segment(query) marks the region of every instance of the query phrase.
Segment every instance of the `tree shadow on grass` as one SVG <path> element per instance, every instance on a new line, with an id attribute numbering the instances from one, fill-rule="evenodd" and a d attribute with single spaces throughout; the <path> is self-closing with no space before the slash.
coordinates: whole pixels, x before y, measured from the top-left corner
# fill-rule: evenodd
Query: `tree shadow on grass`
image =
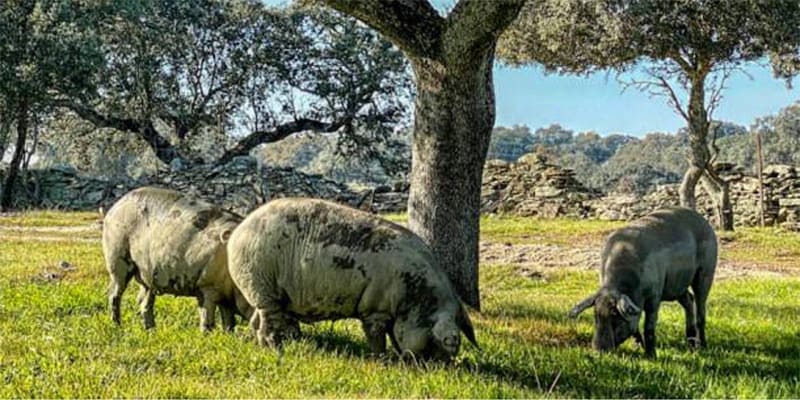
<path id="1" fill-rule="evenodd" d="M 369 352 L 369 348 L 365 339 L 359 340 L 346 333 L 332 329 L 321 329 L 317 327 L 310 329 L 306 326 L 302 334 L 302 339 L 306 340 L 313 344 L 319 350 L 345 355 L 351 357 L 366 358 Z"/>
<path id="2" fill-rule="evenodd" d="M 707 331 L 710 343 L 708 348 L 695 352 L 688 348 L 683 335 L 683 318 L 679 322 L 680 329 L 658 329 L 659 345 L 659 361 L 646 360 L 640 348 L 627 345 L 613 353 L 601 356 L 589 350 L 592 335 L 572 329 L 561 329 L 566 325 L 577 326 L 563 311 L 553 308 L 511 303 L 491 308 L 480 315 L 484 318 L 483 324 L 490 327 L 484 335 L 489 334 L 501 342 L 534 348 L 533 353 L 521 358 L 499 352 L 478 359 L 474 368 L 480 374 L 490 378 L 510 381 L 520 386 L 546 393 L 558 372 L 555 389 L 559 394 L 571 397 L 693 397 L 702 396 L 714 380 L 730 381 L 730 390 L 736 390 L 737 380 L 768 381 L 790 387 L 797 384 L 797 373 L 800 369 L 800 338 L 795 332 L 765 331 L 760 339 L 758 331 L 744 334 L 733 327 L 710 325 Z M 520 330 L 491 329 L 494 325 L 505 326 L 509 319 L 526 328 L 526 334 L 519 334 Z M 774 315 L 785 315 L 793 310 L 783 307 L 768 307 L 765 311 Z M 650 376 L 643 376 L 642 362 L 662 364 L 644 368 Z M 560 364 L 547 360 L 548 357 L 565 357 L 564 362 Z M 632 380 L 625 378 L 640 375 L 641 379 Z M 680 376 L 670 376 L 678 371 Z"/>

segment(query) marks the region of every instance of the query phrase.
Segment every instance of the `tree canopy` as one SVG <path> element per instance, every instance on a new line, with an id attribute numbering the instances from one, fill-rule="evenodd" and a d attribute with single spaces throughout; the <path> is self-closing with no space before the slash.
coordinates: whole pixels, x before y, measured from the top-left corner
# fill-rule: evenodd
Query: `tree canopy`
<path id="1" fill-rule="evenodd" d="M 688 159 L 689 164 L 680 193 L 683 206 L 694 207 L 694 187 L 700 179 L 717 203 L 717 213 L 721 227 L 732 229 L 732 214 L 726 184 L 716 175 L 712 166 L 718 156 L 715 136 L 708 137 L 714 111 L 718 108 L 729 76 L 744 64 L 769 56 L 783 64 L 776 64 L 776 71 L 788 75 L 792 70 L 788 65 L 797 57 L 800 41 L 800 2 L 785 0 L 745 0 L 732 2 L 724 0 L 544 0 L 527 2 L 519 18 L 500 42 L 499 56 L 512 65 L 539 63 L 547 70 L 562 73 L 583 73 L 610 68 L 621 74 L 629 72 L 624 83 L 655 96 L 663 96 L 674 111 L 687 122 L 689 133 Z"/>
<path id="2" fill-rule="evenodd" d="M 96 34 L 101 39 L 103 63 L 92 72 L 98 84 L 75 97 L 65 93 L 55 101 L 96 126 L 137 134 L 150 145 L 159 159 L 167 163 L 178 157 L 195 161 L 226 161 L 263 143 L 273 142 L 302 131 L 341 132 L 339 146 L 344 151 L 368 150 L 370 143 L 379 142 L 407 117 L 404 105 L 410 99 L 410 78 L 405 61 L 399 51 L 372 31 L 354 20 L 320 9 L 271 9 L 256 1 L 181 0 L 173 2 L 147 1 L 118 2 L 113 14 L 114 23 L 103 26 Z M 193 152 L 197 138 L 210 136 L 218 144 Z"/>

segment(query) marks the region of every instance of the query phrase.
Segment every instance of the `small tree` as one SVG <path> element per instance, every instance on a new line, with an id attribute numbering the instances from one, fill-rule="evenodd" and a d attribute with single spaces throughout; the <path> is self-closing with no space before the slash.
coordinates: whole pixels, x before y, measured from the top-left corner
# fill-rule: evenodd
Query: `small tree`
<path id="1" fill-rule="evenodd" d="M 696 0 L 545 0 L 528 2 L 521 17 L 501 43 L 500 57 L 512 64 L 542 63 L 547 70 L 563 73 L 583 73 L 611 67 L 621 73 L 630 73 L 626 84 L 655 96 L 663 96 L 676 113 L 687 122 L 689 133 L 688 161 L 689 167 L 684 176 L 680 192 L 681 205 L 695 208 L 695 186 L 700 180 L 715 202 L 717 218 L 722 229 L 733 229 L 733 218 L 727 184 L 714 171 L 713 164 L 718 154 L 714 133 L 710 128 L 713 113 L 719 106 L 727 79 L 747 63 L 758 61 L 770 53 L 777 60 L 787 60 L 786 54 L 796 54 L 800 29 L 800 4 L 795 1 L 779 0 L 758 1 Z"/>
<path id="2" fill-rule="evenodd" d="M 25 151 L 31 122 L 36 120 L 35 116 L 46 114 L 50 106 L 49 100 L 52 91 L 73 94 L 92 86 L 91 72 L 97 65 L 99 48 L 98 41 L 85 29 L 97 24 L 97 9 L 92 4 L 44 0 L 10 0 L 0 3 L 0 86 L 0 136 L 4 150 L 6 137 L 13 126 L 16 136 L 13 154 L 0 198 L 0 210 L 8 209 L 12 204 L 15 185 L 20 167 L 25 159 Z"/>

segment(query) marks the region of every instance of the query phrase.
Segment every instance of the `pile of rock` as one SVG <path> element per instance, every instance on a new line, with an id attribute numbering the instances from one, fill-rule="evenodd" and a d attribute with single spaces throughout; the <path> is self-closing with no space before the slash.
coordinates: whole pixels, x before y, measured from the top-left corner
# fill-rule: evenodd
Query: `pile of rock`
<path id="1" fill-rule="evenodd" d="M 363 194 L 351 191 L 347 186 L 324 178 L 319 175 L 308 175 L 289 168 L 271 168 L 261 165 L 252 157 L 238 157 L 228 164 L 219 166 L 203 164 L 189 166 L 176 164 L 171 171 L 139 181 L 119 184 L 80 175 L 73 167 L 61 166 L 40 170 L 31 170 L 21 179 L 17 191 L 15 208 L 40 207 L 79 210 L 95 209 L 109 206 L 131 189 L 146 185 L 165 187 L 189 194 L 231 210 L 245 214 L 271 198 L 288 197 L 311 197 L 322 198 L 357 206 L 363 199 Z"/>
<path id="2" fill-rule="evenodd" d="M 75 168 L 67 165 L 58 165 L 45 169 L 36 169 L 30 170 L 19 176 L 15 192 L 13 207 L 18 208 L 38 207 L 77 210 L 95 209 L 100 206 L 106 207 L 129 190 L 128 186 L 124 184 L 114 184 L 104 180 L 79 175 Z M 0 171 L 0 180 L 4 181 L 6 171 Z"/>
<path id="3" fill-rule="evenodd" d="M 488 161 L 484 170 L 481 203 L 482 213 L 502 213 L 550 218 L 560 216 L 588 217 L 591 213 L 590 201 L 599 197 L 601 193 L 584 187 L 575 177 L 573 171 L 551 164 L 541 155 L 531 153 L 522 157 L 513 163 L 497 160 Z"/>
<path id="4" fill-rule="evenodd" d="M 766 225 L 781 225 L 792 230 L 800 230 L 800 179 L 794 167 L 785 165 L 771 165 L 764 168 L 764 219 Z M 603 219 L 614 220 L 629 220 L 637 218 L 653 210 L 665 206 L 679 204 L 679 184 L 658 185 L 653 191 L 643 196 L 613 193 L 593 201 L 591 205 L 594 210 L 593 216 Z M 731 201 L 734 209 L 734 223 L 739 226 L 756 226 L 760 224 L 761 213 L 760 206 L 759 183 L 757 177 L 746 175 L 741 168 L 735 168 L 724 165 L 716 170 L 729 184 Z M 714 205 L 712 200 L 698 184 L 697 195 L 697 207 L 709 218 L 714 219 Z"/>
<path id="5" fill-rule="evenodd" d="M 389 185 L 383 185 L 362 193 L 362 200 L 357 202 L 357 206 L 363 209 L 378 213 L 406 212 L 409 194 L 409 185 L 407 182 L 399 181 Z"/>
<path id="6" fill-rule="evenodd" d="M 217 165 L 201 164 L 187 167 L 175 168 L 169 173 L 152 179 L 148 184 L 166 187 L 189 194 L 239 213 L 246 214 L 269 199 L 284 197 L 311 197 L 322 198 L 355 205 L 361 197 L 342 184 L 326 179 L 319 175 L 308 175 L 289 168 L 271 168 L 259 163 L 252 156 L 235 157 L 231 162 L 225 165 Z"/>
<path id="7" fill-rule="evenodd" d="M 514 163 L 498 160 L 491 160 L 487 162 L 484 169 L 481 196 L 481 213 L 496 213 L 549 218 L 560 216 L 585 217 L 591 215 L 590 200 L 600 197 L 600 193 L 585 187 L 576 179 L 573 171 L 548 163 L 544 157 L 534 154 L 527 154 Z M 367 197 L 361 207 L 376 212 L 405 212 L 408 199 L 408 183 L 399 182 L 392 185 L 375 188 Z"/>
<path id="8" fill-rule="evenodd" d="M 800 178 L 794 166 L 780 165 L 772 165 L 764 168 L 765 200 L 765 207 L 768 215 L 772 216 L 784 227 L 791 230 L 800 231 Z"/>

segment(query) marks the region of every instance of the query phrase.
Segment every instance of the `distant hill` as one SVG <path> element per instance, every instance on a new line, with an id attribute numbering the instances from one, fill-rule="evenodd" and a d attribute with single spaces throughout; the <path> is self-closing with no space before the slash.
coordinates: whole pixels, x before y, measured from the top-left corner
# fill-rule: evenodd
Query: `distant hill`
<path id="1" fill-rule="evenodd" d="M 680 182 L 687 165 L 686 158 L 687 133 L 683 130 L 673 133 L 654 132 L 639 138 L 618 134 L 603 136 L 591 131 L 578 133 L 556 124 L 533 131 L 527 126 L 495 127 L 486 159 L 515 161 L 527 153 L 540 153 L 559 166 L 574 170 L 576 179 L 588 187 L 605 192 L 644 193 L 651 190 L 655 185 Z M 754 132 L 760 132 L 763 136 L 765 164 L 800 165 L 800 104 L 794 104 L 783 109 L 776 114 L 760 118 L 749 128 L 727 122 L 718 122 L 713 124 L 720 153 L 717 161 L 733 163 L 750 171 L 754 171 L 755 155 Z M 403 177 L 404 173 L 387 173 L 380 163 L 336 156 L 336 136 L 299 135 L 265 147 L 261 153 L 268 163 L 280 166 L 291 166 L 307 173 L 314 173 L 357 186 L 373 186 L 387 183 Z M 409 147 L 404 143 L 401 149 L 384 149 L 396 159 L 409 159 Z"/>

